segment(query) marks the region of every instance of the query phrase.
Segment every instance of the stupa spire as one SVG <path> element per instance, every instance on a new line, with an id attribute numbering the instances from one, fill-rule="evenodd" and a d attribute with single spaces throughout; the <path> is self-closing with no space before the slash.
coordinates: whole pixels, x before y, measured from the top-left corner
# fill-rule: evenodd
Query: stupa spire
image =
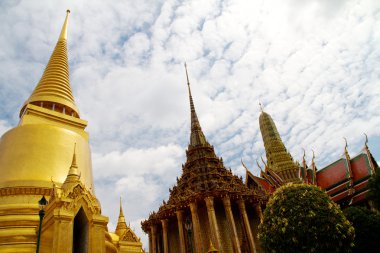
<path id="1" fill-rule="evenodd" d="M 61 32 L 59 39 L 59 41 L 66 40 L 67 40 L 67 29 L 68 21 L 68 17 L 70 13 L 70 10 L 67 10 L 66 18 L 65 19 Z"/>
<path id="2" fill-rule="evenodd" d="M 125 219 L 123 212 L 122 205 L 122 201 L 120 196 L 120 210 L 118 220 L 117 226 L 115 232 L 118 236 L 122 236 L 127 230 L 127 227 Z"/>
<path id="3" fill-rule="evenodd" d="M 207 141 L 204 134 L 203 133 L 198 119 L 193 100 L 192 96 L 187 68 L 186 62 L 185 64 L 185 69 L 187 81 L 189 97 L 190 104 L 191 118 L 191 131 L 190 144 L 191 146 L 195 146 L 207 144 Z"/>
<path id="4" fill-rule="evenodd" d="M 76 142 L 74 145 L 74 149 L 72 161 L 67 177 L 65 181 L 65 183 L 71 183 L 79 181 L 80 177 L 78 170 L 78 166 L 76 160 Z"/>
<path id="5" fill-rule="evenodd" d="M 269 168 L 282 178 L 286 182 L 299 182 L 299 171 L 298 167 L 294 161 L 292 157 L 287 150 L 280 136 L 276 126 L 272 118 L 269 114 L 262 110 L 259 120 L 260 129 L 262 136 Z"/>
<path id="6" fill-rule="evenodd" d="M 32 104 L 56 111 L 79 118 L 79 113 L 74 101 L 69 79 L 69 69 L 67 51 L 67 35 L 68 19 L 70 11 L 68 9 L 66 16 L 58 41 L 49 61 L 39 82 L 31 95 L 24 104 L 20 112 L 20 118 L 22 115 L 27 104 Z"/>

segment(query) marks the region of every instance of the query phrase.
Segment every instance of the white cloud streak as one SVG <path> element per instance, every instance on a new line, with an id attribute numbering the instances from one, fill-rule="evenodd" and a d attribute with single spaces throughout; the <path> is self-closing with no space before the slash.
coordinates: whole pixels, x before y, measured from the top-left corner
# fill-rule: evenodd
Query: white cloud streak
<path id="1" fill-rule="evenodd" d="M 260 100 L 266 111 L 272 115 L 287 147 L 297 160 L 301 157 L 302 148 L 306 149 L 310 160 L 312 148 L 316 151 L 318 167 L 322 167 L 342 155 L 344 144 L 343 137 L 347 137 L 351 153 L 359 152 L 364 142 L 363 131 L 376 140 L 380 135 L 380 88 L 379 84 L 380 70 L 380 1 L 371 0 L 330 1 L 326 0 L 248 1 L 173 1 L 75 1 L 10 1 L 0 4 L 0 66 L 4 71 L 0 72 L 0 98 L 2 102 L 0 109 L 0 133 L 17 123 L 18 111 L 38 81 L 53 49 L 63 21 L 65 8 L 72 9 L 69 27 L 69 54 L 72 87 L 82 118 L 89 121 L 88 131 L 91 137 L 96 192 L 102 203 L 104 214 L 110 216 L 111 231 L 117 222 L 118 196 L 123 195 L 127 217 L 147 246 L 146 236 L 142 234 L 139 223 L 149 212 L 157 209 L 180 173 L 189 137 L 189 111 L 183 64 L 187 60 L 195 104 L 204 132 L 228 167 L 240 175 L 245 172 L 240 164 L 240 157 L 257 173 L 255 159 L 264 153 L 258 122 Z M 370 146 L 378 154 L 378 146 Z"/>

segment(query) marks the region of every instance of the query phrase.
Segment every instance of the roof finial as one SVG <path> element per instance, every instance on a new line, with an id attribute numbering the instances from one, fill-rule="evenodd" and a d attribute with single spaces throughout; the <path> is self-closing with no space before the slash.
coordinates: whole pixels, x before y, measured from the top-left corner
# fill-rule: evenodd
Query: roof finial
<path id="1" fill-rule="evenodd" d="M 77 167 L 76 158 L 76 141 L 74 144 L 74 149 L 72 162 L 71 166 L 74 167 L 78 168 Z"/>
<path id="2" fill-rule="evenodd" d="M 120 195 L 120 211 L 119 216 L 124 216 L 122 206 L 122 198 Z"/>
<path id="3" fill-rule="evenodd" d="M 189 78 L 188 75 L 187 66 L 186 62 L 184 63 L 186 75 L 187 81 L 188 86 L 190 86 Z"/>
<path id="4" fill-rule="evenodd" d="M 306 152 L 304 148 L 302 148 L 303 150 L 303 154 L 302 163 L 304 164 L 302 164 L 305 170 L 307 166 L 306 161 Z"/>
<path id="5" fill-rule="evenodd" d="M 241 157 L 241 162 L 242 166 L 247 170 L 245 171 L 249 171 L 247 167 L 244 163 Z"/>
<path id="6" fill-rule="evenodd" d="M 364 133 L 365 137 L 365 147 L 368 147 L 368 137 L 366 133 Z"/>
<path id="7" fill-rule="evenodd" d="M 122 208 L 122 199 L 120 195 L 120 211 L 118 219 L 118 222 L 116 227 L 115 232 L 118 236 L 122 236 L 127 230 L 127 226 L 125 220 L 125 219 Z"/>
<path id="8" fill-rule="evenodd" d="M 262 168 L 259 163 L 258 160 L 259 159 L 256 159 L 256 163 L 259 168 L 261 172 L 263 172 Z"/>
<path id="9" fill-rule="evenodd" d="M 76 142 L 74 145 L 74 149 L 72 161 L 71 166 L 69 170 L 68 176 L 73 176 L 78 177 L 79 180 L 80 176 L 78 172 L 78 166 L 76 160 Z"/>
<path id="10" fill-rule="evenodd" d="M 68 17 L 70 13 L 70 10 L 67 10 L 66 18 L 65 19 L 61 32 L 60 36 L 58 41 L 66 40 L 67 38 L 67 31 L 68 21 Z"/>
<path id="11" fill-rule="evenodd" d="M 345 157 L 349 162 L 350 158 L 349 153 L 347 147 L 348 149 L 348 145 L 347 140 L 344 136 L 343 139 L 345 140 L 345 144 L 344 153 Z"/>
<path id="12" fill-rule="evenodd" d="M 314 150 L 312 150 L 312 155 L 313 153 L 312 160 L 314 163 L 315 155 Z"/>
<path id="13" fill-rule="evenodd" d="M 191 128 L 190 145 L 192 146 L 203 145 L 207 143 L 206 139 L 203 133 L 196 113 L 194 104 L 191 92 L 190 85 L 186 63 L 184 64 L 185 68 L 187 81 L 189 95 L 191 116 Z"/>

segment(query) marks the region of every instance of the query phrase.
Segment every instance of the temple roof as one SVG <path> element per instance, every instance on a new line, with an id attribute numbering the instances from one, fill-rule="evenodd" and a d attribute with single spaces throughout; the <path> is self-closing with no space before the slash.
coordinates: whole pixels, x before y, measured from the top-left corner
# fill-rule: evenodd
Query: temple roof
<path id="1" fill-rule="evenodd" d="M 231 169 L 226 169 L 223 163 L 223 159 L 216 156 L 214 149 L 206 140 L 201 128 L 195 109 L 193 100 L 191 94 L 187 71 L 186 72 L 188 84 L 191 115 L 191 134 L 190 143 L 186 152 L 187 159 L 186 163 L 182 166 L 183 172 L 180 178 L 177 178 L 177 184 L 171 189 L 169 189 L 170 194 L 168 202 L 163 201 L 163 203 L 159 209 L 158 213 L 152 213 L 148 219 L 163 218 L 169 216 L 174 215 L 176 209 L 186 206 L 191 202 L 202 200 L 208 196 L 221 197 L 227 195 L 232 198 L 247 199 L 256 202 L 264 202 L 268 199 L 265 191 L 258 187 L 251 189 L 246 186 L 240 178 L 232 173 Z"/>
<path id="2" fill-rule="evenodd" d="M 71 115 L 75 117 L 79 117 L 79 112 L 75 104 L 69 80 L 69 70 L 67 50 L 67 34 L 68 18 L 70 11 L 67 11 L 67 13 L 59 38 L 55 48 L 39 82 L 31 95 L 24 104 L 20 112 L 20 118 L 27 104 L 33 104 L 41 106 L 49 104 L 54 104 L 58 107 L 64 108 L 66 114 Z"/>

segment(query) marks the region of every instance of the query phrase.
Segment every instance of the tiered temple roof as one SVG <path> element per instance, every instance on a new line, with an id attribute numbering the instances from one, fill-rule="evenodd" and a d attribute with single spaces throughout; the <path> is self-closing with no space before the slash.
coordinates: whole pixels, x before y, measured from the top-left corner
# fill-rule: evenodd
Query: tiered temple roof
<path id="1" fill-rule="evenodd" d="M 293 181 L 297 181 L 318 186 L 325 190 L 328 195 L 336 202 L 343 206 L 349 205 L 364 204 L 366 201 L 366 195 L 368 192 L 367 184 L 370 177 L 375 174 L 378 165 L 372 155 L 367 144 L 368 142 L 367 135 L 364 147 L 359 154 L 351 158 L 347 149 L 347 141 L 341 158 L 318 170 L 316 166 L 314 152 L 310 166 L 308 166 L 304 155 L 302 160 L 302 164 L 291 162 L 292 159 L 289 153 L 285 153 L 286 149 L 281 140 L 275 125 L 269 114 L 263 112 L 260 118 L 260 128 L 262 132 L 268 162 L 265 166 L 265 171 L 262 170 L 260 177 L 255 177 L 247 168 L 246 179 L 247 186 L 259 186 L 270 193 L 283 184 L 287 182 L 289 174 L 283 174 L 277 169 L 281 166 L 276 166 L 276 157 L 281 157 L 288 161 L 280 164 L 285 167 L 288 166 L 296 171 L 296 176 Z"/>
<path id="2" fill-rule="evenodd" d="M 191 119 L 191 128 L 190 141 L 186 153 L 187 161 L 182 167 L 182 174 L 180 178 L 177 178 L 177 184 L 171 189 L 169 189 L 170 193 L 169 200 L 161 205 L 158 212 L 153 212 L 149 218 L 143 225 L 150 221 L 156 220 L 175 215 L 175 211 L 182 206 L 186 206 L 191 202 L 202 199 L 209 196 L 221 197 L 227 195 L 234 199 L 245 199 L 259 203 L 264 203 L 267 199 L 267 194 L 260 188 L 248 188 L 241 179 L 224 166 L 223 159 L 216 156 L 213 146 L 209 144 L 201 128 L 195 108 L 191 92 L 187 69 L 186 71 L 190 105 Z"/>

